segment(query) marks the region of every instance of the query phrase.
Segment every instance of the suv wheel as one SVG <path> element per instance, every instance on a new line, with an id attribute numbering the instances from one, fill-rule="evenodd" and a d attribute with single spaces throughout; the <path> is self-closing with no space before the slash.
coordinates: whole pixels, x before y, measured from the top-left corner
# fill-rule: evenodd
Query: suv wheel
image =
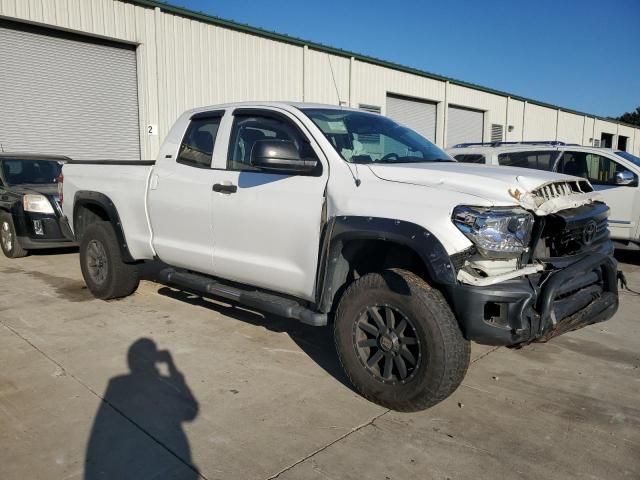
<path id="1" fill-rule="evenodd" d="M 131 294 L 137 289 L 139 282 L 137 266 L 123 262 L 118 242 L 113 227 L 110 222 L 102 221 L 89 225 L 83 235 L 80 244 L 80 261 L 82 273 L 87 286 L 95 297 L 106 300 L 127 296 Z"/>
<path id="2" fill-rule="evenodd" d="M 28 251 L 21 246 L 17 237 L 12 217 L 10 214 L 3 212 L 0 215 L 0 245 L 5 256 L 9 258 L 20 258 L 28 255 Z"/>
<path id="3" fill-rule="evenodd" d="M 338 356 L 353 385 L 364 397 L 383 406 L 400 411 L 418 411 L 432 406 L 450 396 L 463 380 L 469 364 L 470 344 L 462 335 L 456 320 L 442 294 L 412 272 L 394 269 L 365 275 L 352 283 L 343 296 L 337 309 L 334 334 Z"/>

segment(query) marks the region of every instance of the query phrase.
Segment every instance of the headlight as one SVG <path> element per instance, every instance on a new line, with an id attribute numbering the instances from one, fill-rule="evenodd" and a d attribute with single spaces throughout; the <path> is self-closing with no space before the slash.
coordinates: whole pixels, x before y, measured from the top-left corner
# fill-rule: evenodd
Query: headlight
<path id="1" fill-rule="evenodd" d="M 47 198 L 43 195 L 37 194 L 26 194 L 23 198 L 23 207 L 24 211 L 29 212 L 48 214 L 53 214 L 54 212 L 51 204 Z"/>
<path id="2" fill-rule="evenodd" d="M 527 249 L 530 240 L 533 223 L 533 216 L 525 210 L 518 208 L 491 208 L 464 206 L 459 206 L 454 209 L 452 219 L 457 228 L 469 238 L 476 246 L 481 254 L 487 257 L 502 258 L 517 257 Z"/>

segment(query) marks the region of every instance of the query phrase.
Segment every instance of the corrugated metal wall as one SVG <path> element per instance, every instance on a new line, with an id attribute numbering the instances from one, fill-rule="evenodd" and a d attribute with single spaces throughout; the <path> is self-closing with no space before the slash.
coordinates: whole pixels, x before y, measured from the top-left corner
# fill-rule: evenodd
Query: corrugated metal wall
<path id="1" fill-rule="evenodd" d="M 0 0 L 0 16 L 136 44 L 141 151 L 144 158 L 154 158 L 158 151 L 160 143 L 174 120 L 183 110 L 195 106 L 238 100 L 299 100 L 338 104 L 333 77 L 338 88 L 340 100 L 352 106 L 363 104 L 381 107 L 384 114 L 387 93 L 398 94 L 437 103 L 436 143 L 443 145 L 446 141 L 447 107 L 449 103 L 484 111 L 485 116 L 483 140 L 489 141 L 491 124 L 502 124 L 508 141 L 556 139 L 588 144 L 592 138 L 599 139 L 602 132 L 630 136 L 628 150 L 640 155 L 640 131 L 636 128 L 635 136 L 619 133 L 618 123 L 568 113 L 495 94 L 320 51 L 237 31 L 116 0 Z M 148 136 L 146 125 L 158 125 L 159 136 Z"/>

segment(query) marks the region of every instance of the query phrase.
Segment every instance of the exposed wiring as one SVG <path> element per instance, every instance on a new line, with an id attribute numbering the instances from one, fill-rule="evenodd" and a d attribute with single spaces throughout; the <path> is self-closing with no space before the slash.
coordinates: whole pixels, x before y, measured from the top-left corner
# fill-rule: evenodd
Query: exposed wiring
<path id="1" fill-rule="evenodd" d="M 628 287 L 628 284 L 626 278 L 624 274 L 621 270 L 617 270 L 617 280 L 619 284 L 621 290 L 630 292 L 637 295 L 640 295 L 640 292 L 633 290 Z"/>

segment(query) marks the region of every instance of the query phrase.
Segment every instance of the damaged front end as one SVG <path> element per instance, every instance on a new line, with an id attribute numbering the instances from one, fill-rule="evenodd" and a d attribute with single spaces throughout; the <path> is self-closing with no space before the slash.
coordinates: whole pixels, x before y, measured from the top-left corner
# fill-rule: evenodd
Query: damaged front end
<path id="1" fill-rule="evenodd" d="M 485 209 L 469 213 L 468 206 L 454 211 L 453 221 L 474 243 L 473 247 L 454 256 L 458 284 L 447 287 L 447 293 L 467 338 L 483 343 L 497 345 L 518 345 L 538 341 L 546 341 L 559 334 L 610 318 L 617 311 L 618 301 L 616 278 L 617 268 L 607 226 L 608 208 L 604 203 L 596 201 L 588 181 L 551 182 L 529 192 L 514 190 L 509 192 L 523 209 Z"/>

